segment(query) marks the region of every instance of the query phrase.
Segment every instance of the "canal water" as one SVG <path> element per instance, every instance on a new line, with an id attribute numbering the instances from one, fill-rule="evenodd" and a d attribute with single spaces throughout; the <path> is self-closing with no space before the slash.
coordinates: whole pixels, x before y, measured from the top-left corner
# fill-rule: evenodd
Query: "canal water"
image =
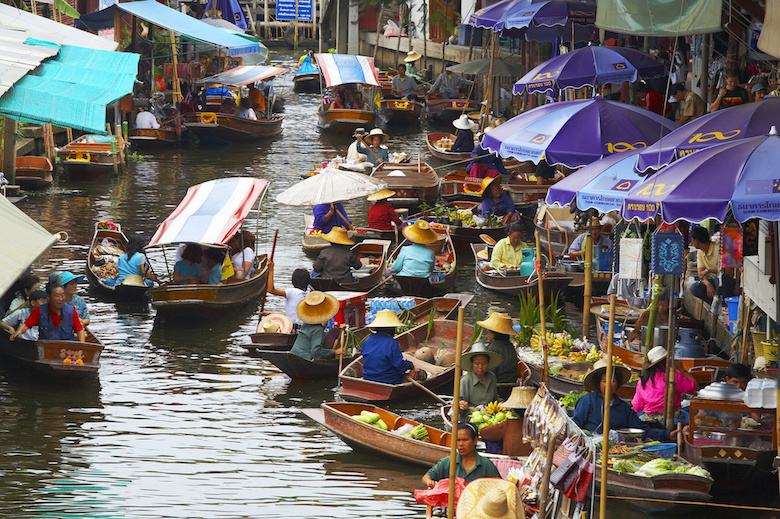
<path id="1" fill-rule="evenodd" d="M 256 306 L 217 321 L 173 327 L 155 325 L 154 311 L 146 305 L 108 302 L 88 291 L 86 283 L 81 287 L 91 311 L 90 329 L 106 344 L 99 377 L 76 386 L 44 382 L 2 365 L 0 375 L 0 516 L 11 518 L 65 517 L 82 518 L 332 518 L 422 517 L 425 508 L 414 503 L 412 491 L 419 487 L 424 469 L 359 454 L 300 412 L 336 398 L 335 381 L 293 382 L 264 361 L 248 357 L 243 347 L 258 323 Z M 51 190 L 33 195 L 20 207 L 53 233 L 64 229 L 71 236 L 67 244 L 57 245 L 33 267 L 43 277 L 53 270 L 84 271 L 87 248 L 97 220 L 120 222 L 126 234 L 141 233 L 148 239 L 192 184 L 228 176 L 252 176 L 273 181 L 259 215 L 249 221 L 258 236 L 260 252 L 270 252 L 274 229 L 280 230 L 276 252 L 276 286 L 287 287 L 293 269 L 312 264 L 301 248 L 303 217 L 310 209 L 278 205 L 275 196 L 299 180 L 313 165 L 345 151 L 350 139 L 318 131 L 316 124 L 317 95 L 292 93 L 290 74 L 276 80 L 276 91 L 287 100 L 283 136 L 263 144 L 212 148 L 186 147 L 133 156 L 123 175 L 82 181 L 59 176 Z M 472 258 L 459 258 L 457 290 L 476 295 L 466 314 L 471 323 L 495 298 L 475 284 Z M 427 159 L 421 131 L 404 128 L 391 134 L 390 148 Z M 436 402 L 422 399 L 390 408 L 433 425 L 438 424 Z M 354 201 L 345 205 L 357 224 L 365 223 L 365 201 Z M 617 502 L 608 516 L 626 518 L 644 516 Z M 703 509 L 690 515 L 697 517 L 759 517 Z M 295 56 L 277 55 L 273 64 L 292 68 Z M 270 295 L 266 309 L 283 312 L 283 300 Z M 505 298 L 502 304 L 511 308 L 514 302 Z"/>

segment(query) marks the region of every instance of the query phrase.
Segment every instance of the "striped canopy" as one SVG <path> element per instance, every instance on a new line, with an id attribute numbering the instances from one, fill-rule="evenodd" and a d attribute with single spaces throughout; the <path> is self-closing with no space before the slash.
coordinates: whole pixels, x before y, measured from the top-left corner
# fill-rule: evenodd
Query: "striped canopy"
<path id="1" fill-rule="evenodd" d="M 189 188 L 183 200 L 160 226 L 147 247 L 184 243 L 196 243 L 209 246 L 224 246 L 239 228 L 257 199 L 262 195 L 269 182 L 265 180 L 241 177 L 242 178 L 227 178 L 210 181 Z"/>
<path id="2" fill-rule="evenodd" d="M 239 66 L 218 74 L 203 79 L 201 82 L 208 84 L 224 84 L 234 86 L 243 86 L 265 80 L 274 77 L 287 71 L 288 69 L 270 66 Z"/>
<path id="3" fill-rule="evenodd" d="M 331 87 L 340 85 L 353 83 L 380 86 L 373 58 L 364 56 L 337 54 L 325 53 L 327 54 L 315 54 L 315 58 L 326 81 L 326 86 Z"/>

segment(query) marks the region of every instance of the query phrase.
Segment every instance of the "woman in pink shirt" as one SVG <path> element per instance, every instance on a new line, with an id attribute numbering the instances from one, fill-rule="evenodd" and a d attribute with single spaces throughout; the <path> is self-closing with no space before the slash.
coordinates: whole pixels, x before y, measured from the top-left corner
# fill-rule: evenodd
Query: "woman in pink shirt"
<path id="1" fill-rule="evenodd" d="M 647 356 L 649 365 L 645 368 L 645 373 L 637 384 L 635 395 L 632 401 L 633 408 L 641 417 L 643 413 L 648 414 L 664 412 L 666 374 L 664 362 L 667 356 L 667 350 L 661 346 L 656 346 L 649 351 Z M 679 409 L 681 405 L 681 393 L 692 394 L 697 388 L 696 382 L 686 374 L 675 371 L 676 392 L 675 397 L 675 409 Z"/>

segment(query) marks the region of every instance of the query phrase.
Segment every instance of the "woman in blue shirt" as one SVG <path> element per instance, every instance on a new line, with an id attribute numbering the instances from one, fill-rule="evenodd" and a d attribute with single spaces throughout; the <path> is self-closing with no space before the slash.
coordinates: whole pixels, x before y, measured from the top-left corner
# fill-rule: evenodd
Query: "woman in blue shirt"
<path id="1" fill-rule="evenodd" d="M 438 234 L 430 228 L 428 222 L 419 219 L 412 225 L 407 226 L 402 231 L 404 235 L 412 244 L 402 247 L 392 265 L 393 272 L 400 276 L 405 276 L 427 278 L 432 274 L 436 259 L 435 253 L 425 245 L 438 241 Z"/>
<path id="2" fill-rule="evenodd" d="M 482 182 L 483 191 L 482 196 L 482 208 L 481 206 L 482 217 L 486 217 L 492 214 L 501 218 L 504 224 L 508 224 L 518 218 L 515 212 L 515 205 L 511 198 L 501 187 L 501 177 L 495 177 L 491 178 L 487 177 Z"/>
<path id="3" fill-rule="evenodd" d="M 389 158 L 388 150 L 381 146 L 389 140 L 389 136 L 378 128 L 373 128 L 370 132 L 363 140 L 362 144 L 358 144 L 358 152 L 366 155 L 366 160 L 375 166 L 388 162 Z M 363 143 L 367 143 L 370 147 L 366 147 Z"/>
<path id="4" fill-rule="evenodd" d="M 122 284 L 126 277 L 132 275 L 140 276 L 144 281 L 147 286 L 152 286 L 152 280 L 153 276 L 147 263 L 145 256 L 142 252 L 146 242 L 142 236 L 138 235 L 134 235 L 129 238 L 127 246 L 126 252 L 120 256 L 117 265 L 118 277 L 112 282 L 116 285 Z"/>
<path id="5" fill-rule="evenodd" d="M 406 381 L 405 374 L 410 372 L 413 367 L 411 362 L 403 358 L 399 343 L 393 336 L 397 327 L 404 326 L 393 310 L 380 310 L 374 320 L 368 326 L 373 333 L 365 339 L 361 347 L 361 354 L 363 358 L 363 379 L 388 384 L 400 384 Z"/>

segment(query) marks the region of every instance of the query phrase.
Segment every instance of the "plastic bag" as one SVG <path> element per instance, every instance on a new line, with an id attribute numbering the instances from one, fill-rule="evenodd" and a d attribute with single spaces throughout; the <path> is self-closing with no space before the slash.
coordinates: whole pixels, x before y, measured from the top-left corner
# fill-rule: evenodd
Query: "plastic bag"
<path id="1" fill-rule="evenodd" d="M 388 19 L 388 21 L 384 27 L 384 36 L 391 37 L 406 36 L 406 33 L 401 31 L 398 25 L 395 21 Z"/>
<path id="2" fill-rule="evenodd" d="M 432 488 L 421 490 L 417 489 L 413 491 L 416 503 L 422 503 L 432 507 L 445 507 L 448 505 L 449 479 L 438 480 Z M 464 478 L 455 478 L 455 503 L 456 505 L 462 493 L 466 486 Z"/>

